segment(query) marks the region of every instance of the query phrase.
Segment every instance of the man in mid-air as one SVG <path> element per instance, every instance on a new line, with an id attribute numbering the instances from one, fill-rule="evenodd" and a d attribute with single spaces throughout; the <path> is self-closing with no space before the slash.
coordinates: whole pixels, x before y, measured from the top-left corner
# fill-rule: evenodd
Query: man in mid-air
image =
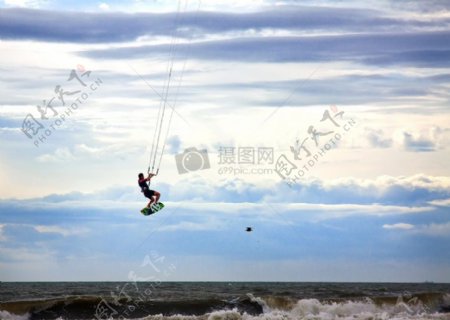
<path id="1" fill-rule="evenodd" d="M 147 178 L 145 178 L 143 173 L 139 173 L 138 178 L 139 178 L 138 183 L 145 197 L 150 199 L 149 204 L 148 202 L 147 208 L 151 208 L 151 207 L 155 202 L 155 204 L 159 202 L 160 194 L 158 191 L 152 190 L 150 189 L 148 184 L 146 183 L 151 181 L 149 180 L 156 174 L 150 173 L 149 174 Z"/>

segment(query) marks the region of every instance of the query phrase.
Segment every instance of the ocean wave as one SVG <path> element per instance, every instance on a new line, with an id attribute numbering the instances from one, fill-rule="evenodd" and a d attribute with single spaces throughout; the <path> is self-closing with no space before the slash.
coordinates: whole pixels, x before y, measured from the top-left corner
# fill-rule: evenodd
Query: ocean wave
<path id="1" fill-rule="evenodd" d="M 42 320 L 63 318 L 64 319 L 91 319 L 96 313 L 108 314 L 112 316 L 123 317 L 142 318 L 149 315 L 157 315 L 170 316 L 175 314 L 199 316 L 207 314 L 216 310 L 229 310 L 234 309 L 243 314 L 257 315 L 263 313 L 263 308 L 259 303 L 246 296 L 228 301 L 213 298 L 203 299 L 171 301 L 162 301 L 139 299 L 123 298 L 115 300 L 96 296 L 69 296 L 69 297 L 49 299 L 20 301 L 13 301 L 0 303 L 0 310 L 5 313 L 5 317 L 11 317 L 15 315 L 28 315 L 27 319 L 36 320 Z"/>
<path id="2" fill-rule="evenodd" d="M 376 297 L 352 300 L 332 300 L 304 299 L 296 300 L 291 297 L 275 296 L 256 296 L 249 294 L 231 300 L 211 299 L 192 299 L 173 301 L 138 300 L 124 298 L 115 301 L 98 296 L 73 296 L 51 299 L 20 301 L 13 301 L 0 303 L 0 320 L 92 320 L 111 318 L 115 319 L 172 320 L 245 320 L 312 319 L 417 319 L 450 320 L 450 294 L 434 293 L 426 293 L 408 296 L 392 297 Z M 99 314 L 98 309 L 108 312 Z"/>

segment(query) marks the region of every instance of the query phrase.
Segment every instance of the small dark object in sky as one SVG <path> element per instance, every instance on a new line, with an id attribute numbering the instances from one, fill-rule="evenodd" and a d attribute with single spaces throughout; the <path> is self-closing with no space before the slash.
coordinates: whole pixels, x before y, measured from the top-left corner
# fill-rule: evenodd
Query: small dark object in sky
<path id="1" fill-rule="evenodd" d="M 253 231 L 252 228 L 253 227 L 247 227 L 246 230 L 246 232 L 250 232 Z"/>

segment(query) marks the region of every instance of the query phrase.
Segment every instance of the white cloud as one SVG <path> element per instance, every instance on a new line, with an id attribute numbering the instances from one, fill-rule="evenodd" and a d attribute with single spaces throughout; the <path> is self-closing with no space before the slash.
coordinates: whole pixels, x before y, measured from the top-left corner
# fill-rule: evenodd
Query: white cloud
<path id="1" fill-rule="evenodd" d="M 406 223 L 386 224 L 382 225 L 384 229 L 399 230 L 410 230 L 413 234 L 420 235 L 425 235 L 437 237 L 450 237 L 450 222 L 442 223 L 443 224 L 435 223 L 419 225 L 414 226 L 414 225 Z"/>
<path id="2" fill-rule="evenodd" d="M 232 214 L 241 214 L 244 212 L 255 211 L 258 215 L 266 213 L 271 214 L 275 212 L 305 212 L 309 213 L 318 212 L 324 212 L 330 215 L 335 214 L 339 214 L 343 216 L 355 214 L 368 214 L 378 216 L 383 216 L 393 214 L 400 214 L 419 213 L 432 211 L 436 208 L 429 206 L 406 206 L 392 205 L 370 204 L 330 204 L 310 203 L 262 202 L 258 203 L 248 202 L 231 202 L 209 201 L 163 201 L 167 208 L 197 211 L 216 212 Z M 35 201 L 23 203 L 24 206 L 29 207 L 54 209 L 69 208 L 75 207 L 80 208 L 119 208 L 126 209 L 132 207 L 141 207 L 145 201 L 97 199 L 71 200 L 63 200 L 55 202 L 48 201 Z"/>
<path id="3" fill-rule="evenodd" d="M 168 225 L 160 227 L 156 230 L 161 231 L 181 231 L 179 230 L 186 231 L 200 231 L 211 230 L 220 228 L 221 225 L 217 222 L 213 221 L 209 221 L 201 223 L 187 222 L 182 222 L 175 224 Z"/>
<path id="4" fill-rule="evenodd" d="M 367 214 L 379 216 L 394 214 L 399 214 L 416 213 L 432 211 L 435 208 L 429 207 L 413 207 L 371 204 L 367 205 L 361 204 L 325 204 L 303 203 L 259 203 L 241 202 L 237 203 L 223 202 L 187 202 L 179 205 L 185 209 L 197 211 L 220 212 L 234 214 L 232 213 L 241 214 L 245 210 L 251 210 L 255 212 L 259 215 L 265 213 L 273 214 L 275 212 L 286 212 L 286 211 L 302 213 L 324 212 L 330 216 L 345 216 L 355 214 Z"/>
<path id="5" fill-rule="evenodd" d="M 190 215 L 194 212 L 201 216 L 205 214 L 234 217 L 251 217 L 256 216 L 260 219 L 264 219 L 279 224 L 287 223 L 285 219 L 299 219 L 317 222 L 352 216 L 375 216 L 380 217 L 384 216 L 418 214 L 432 213 L 435 208 L 430 206 L 419 206 L 415 207 L 373 204 L 327 204 L 305 203 L 278 203 L 224 202 L 164 201 L 165 206 L 164 211 Z M 23 203 L 28 208 L 40 208 L 53 209 L 76 208 L 82 210 L 99 210 L 112 209 L 138 212 L 146 203 L 146 201 L 114 200 L 87 199 L 83 200 L 72 200 L 53 202 L 34 201 Z M 81 232 L 50 226 L 40 226 L 38 231 L 58 233 L 64 236 Z M 202 229 L 203 221 L 202 226 L 191 224 L 179 224 L 176 228 L 193 230 L 197 228 Z M 140 219 L 140 214 L 128 215 L 132 219 Z"/>
<path id="6" fill-rule="evenodd" d="M 219 11 L 233 12 L 237 11 L 240 12 L 253 11 L 265 5 L 269 5 L 272 3 L 265 0 L 239 1 L 233 0 L 216 0 L 212 1 L 198 1 L 182 2 L 181 10 L 185 10 L 184 7 L 187 6 L 191 10 L 198 10 L 198 8 L 209 11 Z M 164 12 L 173 11 L 177 9 L 177 1 L 163 1 L 159 0 L 149 1 L 137 0 L 135 1 L 129 1 L 123 9 L 125 11 L 137 12 L 141 11 Z"/>
<path id="7" fill-rule="evenodd" d="M 46 1 L 34 0 L 4 0 L 5 7 L 6 6 L 14 7 L 31 8 L 38 8 Z"/>
<path id="8" fill-rule="evenodd" d="M 40 246 L 37 248 L 18 247 L 10 248 L 4 247 L 0 247 L 0 255 L 3 259 L 11 261 L 30 262 L 34 262 L 49 261 L 54 256 L 56 252 L 44 247 Z"/>
<path id="9" fill-rule="evenodd" d="M 383 148 L 387 148 L 392 146 L 392 140 L 390 137 L 386 137 L 386 135 L 382 130 L 369 128 L 365 128 L 365 133 L 368 144 L 373 147 Z"/>
<path id="10" fill-rule="evenodd" d="M 332 212 L 341 216 L 356 214 L 384 215 L 429 212 L 437 209 L 435 205 L 449 204 L 449 200 L 432 200 L 442 198 L 443 194 L 447 193 L 450 186 L 450 179 L 446 177 L 437 177 L 422 175 L 417 175 L 410 177 L 401 177 L 383 176 L 376 179 L 362 179 L 346 178 L 326 181 L 317 179 L 305 180 L 291 189 L 281 184 L 259 186 L 241 180 L 213 182 L 193 176 L 189 179 L 184 179 L 174 185 L 163 183 L 156 183 L 153 187 L 162 193 L 162 201 L 172 206 L 198 211 L 225 212 L 232 214 L 236 212 L 256 210 L 262 212 L 271 212 L 270 206 L 279 211 L 302 212 Z M 121 187 L 114 187 L 90 193 L 78 193 L 54 194 L 21 202 L 20 206 L 46 208 L 62 208 L 75 206 L 79 208 L 140 208 L 146 202 L 134 184 Z M 410 199 L 417 199 L 413 203 Z"/>
<path id="11" fill-rule="evenodd" d="M 450 222 L 446 222 L 448 223 L 439 224 L 435 223 L 420 226 L 416 232 L 419 234 L 422 234 L 431 236 L 446 237 L 450 237 Z"/>
<path id="12" fill-rule="evenodd" d="M 38 157 L 37 160 L 40 162 L 64 162 L 73 160 L 75 158 L 71 151 L 68 148 L 64 147 L 65 148 L 60 148 L 56 149 L 54 153 L 50 154 L 45 154 Z"/>
<path id="13" fill-rule="evenodd" d="M 173 135 L 167 139 L 167 146 L 166 148 L 168 153 L 171 154 L 177 154 L 180 152 L 181 140 L 179 136 L 177 135 Z"/>
<path id="14" fill-rule="evenodd" d="M 409 176 L 397 176 L 383 175 L 379 176 L 374 179 L 358 179 L 350 177 L 322 181 L 318 180 L 312 180 L 308 182 L 311 184 L 315 184 L 319 183 L 328 189 L 348 186 L 352 186 L 356 189 L 366 189 L 381 195 L 391 188 L 394 187 L 400 187 L 406 190 L 412 190 L 416 188 L 422 188 L 431 191 L 444 191 L 450 189 L 450 177 L 446 176 L 431 176 L 423 174 L 417 174 Z"/>
<path id="15" fill-rule="evenodd" d="M 78 144 L 70 148 L 66 147 L 58 148 L 52 153 L 44 154 L 36 158 L 38 161 L 44 163 L 59 163 L 76 160 L 91 159 L 102 159 L 107 156 L 120 157 L 128 156 L 137 154 L 140 150 L 138 146 L 128 143 L 127 144 L 117 143 L 103 147 L 95 147 L 87 145 L 83 143 L 84 144 Z"/>
<path id="16" fill-rule="evenodd" d="M 385 229 L 396 229 L 409 230 L 414 228 L 414 225 L 413 225 L 406 223 L 398 223 L 394 224 L 384 224 L 383 227 Z"/>
<path id="17" fill-rule="evenodd" d="M 450 141 L 450 128 L 433 125 L 429 125 L 420 129 L 402 128 L 397 129 L 393 134 L 393 140 L 396 146 L 408 151 L 417 151 L 421 152 L 426 151 L 434 151 L 447 148 Z"/>
<path id="18" fill-rule="evenodd" d="M 82 234 L 88 232 L 88 230 L 84 228 L 74 228 L 68 229 L 70 228 L 63 228 L 59 226 L 53 226 L 37 225 L 39 226 L 34 226 L 34 229 L 40 233 L 55 233 L 64 236 L 64 237 L 72 235 L 77 235 Z"/>
<path id="19" fill-rule="evenodd" d="M 99 9 L 104 10 L 105 10 L 105 11 L 110 9 L 110 6 L 106 3 L 102 3 L 100 4 L 99 5 Z"/>
<path id="20" fill-rule="evenodd" d="M 450 199 L 444 199 L 442 200 L 434 200 L 429 202 L 429 204 L 437 206 L 442 206 L 446 207 L 450 206 Z"/>
<path id="21" fill-rule="evenodd" d="M 417 120 L 414 121 L 415 127 L 402 128 L 400 123 L 393 126 L 388 126 L 380 128 L 366 127 L 362 127 L 359 134 L 351 140 L 352 146 L 360 148 L 370 147 L 375 148 L 396 148 L 400 150 L 423 152 L 430 151 L 439 151 L 447 148 L 450 143 L 450 128 L 429 124 L 421 126 L 417 125 Z M 347 145 L 351 141 L 347 140 L 342 141 L 341 146 Z"/>
<path id="22" fill-rule="evenodd" d="M 79 144 L 74 146 L 73 150 L 73 154 L 77 155 L 77 157 L 84 157 L 96 159 L 103 158 L 108 155 L 112 155 L 115 157 L 122 157 L 128 155 L 134 155 L 140 152 L 142 147 L 132 143 L 127 142 L 125 143 L 118 143 L 110 144 L 104 147 L 95 147 L 89 146 L 85 144 Z"/>

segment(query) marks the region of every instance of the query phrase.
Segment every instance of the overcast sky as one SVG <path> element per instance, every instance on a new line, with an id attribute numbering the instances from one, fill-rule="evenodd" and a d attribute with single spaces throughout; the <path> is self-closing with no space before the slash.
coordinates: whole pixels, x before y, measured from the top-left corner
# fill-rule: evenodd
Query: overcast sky
<path id="1" fill-rule="evenodd" d="M 146 256 L 165 256 L 164 265 L 150 275 L 166 280 L 284 281 L 446 281 L 450 280 L 450 143 L 449 99 L 450 77 L 450 6 L 447 1 L 331 1 L 97 1 L 1 0 L 0 5 L 0 281 L 55 280 L 128 280 L 131 273 L 137 271 Z M 147 171 L 158 111 L 172 68 L 162 137 L 164 141 L 172 107 L 174 111 L 159 172 L 151 187 L 161 192 L 166 209 L 147 218 L 138 211 L 147 204 L 137 185 L 137 173 Z M 190 158 L 183 155 L 189 147 L 201 151 Z M 196 160 L 205 158 L 202 170 L 195 170 Z M 171 272 L 161 272 L 173 264 Z"/>

